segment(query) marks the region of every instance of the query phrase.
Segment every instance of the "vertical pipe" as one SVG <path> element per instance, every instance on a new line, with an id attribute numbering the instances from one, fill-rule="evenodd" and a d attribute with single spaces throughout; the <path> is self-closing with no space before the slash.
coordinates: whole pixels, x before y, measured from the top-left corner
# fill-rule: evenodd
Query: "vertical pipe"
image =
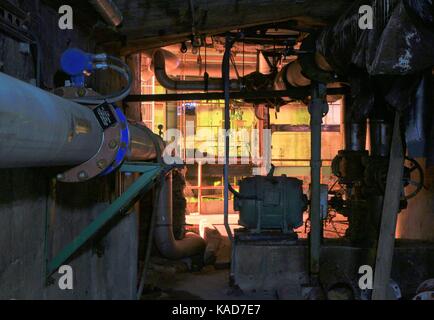
<path id="1" fill-rule="evenodd" d="M 197 181 L 198 187 L 198 213 L 200 216 L 201 212 L 202 196 L 202 163 L 200 160 L 198 163 L 198 183 Z"/>
<path id="2" fill-rule="evenodd" d="M 163 256 L 169 259 L 178 259 L 203 254 L 207 243 L 198 235 L 194 233 L 186 233 L 185 237 L 181 240 L 176 240 L 173 233 L 173 202 L 172 198 L 173 194 L 172 189 L 172 173 L 170 172 L 161 180 L 161 184 L 158 201 L 156 204 L 157 208 L 156 220 L 154 236 L 155 242 L 157 248 Z"/>
<path id="3" fill-rule="evenodd" d="M 312 99 L 309 107 L 309 111 L 311 118 L 310 126 L 311 128 L 311 195 L 310 218 L 311 225 L 309 241 L 310 239 L 310 270 L 312 281 L 316 281 L 319 271 L 320 249 L 322 226 L 320 211 L 321 157 L 321 131 L 322 117 L 327 111 L 327 104 L 325 100 L 325 95 L 326 89 L 325 85 L 318 83 L 314 83 L 312 87 Z"/>
<path id="4" fill-rule="evenodd" d="M 230 36 L 226 36 L 225 46 L 225 50 L 223 58 L 222 67 L 222 73 L 224 88 L 224 94 L 225 108 L 224 113 L 225 135 L 225 154 L 223 175 L 224 181 L 224 223 L 229 239 L 233 242 L 233 236 L 229 224 L 228 212 L 229 198 L 229 178 L 228 174 L 229 166 L 229 141 L 230 119 L 230 83 L 229 79 L 230 65 L 230 58 L 233 41 Z"/>
<path id="5" fill-rule="evenodd" d="M 166 104 L 166 130 L 169 129 L 174 129 L 178 128 L 178 122 L 177 107 L 177 103 L 174 101 L 167 101 Z M 167 93 L 176 93 L 173 91 L 167 90 Z"/>

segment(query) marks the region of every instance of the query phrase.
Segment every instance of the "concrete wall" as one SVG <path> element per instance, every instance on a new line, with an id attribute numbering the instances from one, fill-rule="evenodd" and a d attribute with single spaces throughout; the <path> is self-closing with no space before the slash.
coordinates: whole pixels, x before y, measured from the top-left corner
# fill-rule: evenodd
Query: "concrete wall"
<path id="1" fill-rule="evenodd" d="M 74 272 L 74 290 L 60 290 L 57 281 L 60 275 L 55 273 L 51 284 L 47 284 L 44 273 L 46 258 L 52 256 L 70 241 L 114 199 L 115 181 L 114 177 L 100 178 L 84 183 L 70 185 L 57 183 L 54 187 L 50 182 L 60 168 L 40 168 L 36 169 L 0 169 L 0 299 L 130 299 L 135 297 L 137 278 L 137 216 L 133 213 L 127 216 L 107 230 L 101 239 L 85 248 L 69 262 Z M 30 30 L 38 36 L 42 52 L 42 87 L 50 89 L 53 87 L 53 75 L 58 70 L 60 55 L 66 48 L 75 46 L 91 52 L 95 51 L 94 42 L 88 31 L 75 26 L 74 30 L 61 30 L 57 28 L 58 15 L 56 10 L 45 6 L 38 0 L 26 0 L 22 1 L 11 1 L 25 10 L 31 12 L 35 22 Z M 0 71 L 26 81 L 35 78 L 34 56 L 19 53 L 19 42 L 0 31 Z M 105 90 L 117 85 L 116 80 L 109 78 L 100 78 Z"/>

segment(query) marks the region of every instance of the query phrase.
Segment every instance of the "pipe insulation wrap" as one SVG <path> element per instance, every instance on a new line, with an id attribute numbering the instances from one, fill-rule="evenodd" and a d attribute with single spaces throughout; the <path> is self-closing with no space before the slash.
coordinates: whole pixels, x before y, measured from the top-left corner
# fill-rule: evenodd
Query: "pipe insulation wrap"
<path id="1" fill-rule="evenodd" d="M 99 150 L 103 137 L 103 132 L 92 110 L 73 102 L 62 98 L 0 72 L 0 168 L 21 167 L 29 167 L 73 165 L 87 161 Z"/>

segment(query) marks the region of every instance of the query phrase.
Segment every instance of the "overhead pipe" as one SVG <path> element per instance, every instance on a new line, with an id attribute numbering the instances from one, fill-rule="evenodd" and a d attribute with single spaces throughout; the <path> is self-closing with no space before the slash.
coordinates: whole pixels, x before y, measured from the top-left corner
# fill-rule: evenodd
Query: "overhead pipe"
<path id="1" fill-rule="evenodd" d="M 195 62 L 191 61 L 191 62 L 180 63 L 179 66 L 171 70 L 167 64 L 167 73 L 169 77 L 181 76 L 190 77 L 203 77 L 205 69 L 204 65 L 201 66 Z M 208 63 L 206 67 L 206 71 L 211 78 L 217 78 L 221 76 L 221 65 L 213 63 L 213 64 Z M 142 78 L 145 82 L 150 79 L 154 76 L 153 68 L 150 64 L 149 67 L 144 66 L 144 70 L 142 73 Z M 245 65 L 244 70 L 245 74 L 249 74 L 256 71 L 256 67 L 252 65 Z M 231 68 L 230 73 L 230 78 L 236 78 L 237 74 L 233 68 Z"/>
<path id="2" fill-rule="evenodd" d="M 173 233 L 173 221 L 172 174 L 169 172 L 161 182 L 161 183 L 157 205 L 157 214 L 154 235 L 156 245 L 161 254 L 165 257 L 171 259 L 178 259 L 186 257 L 190 257 L 196 255 L 201 254 L 205 251 L 206 244 L 205 240 L 198 235 L 190 232 L 186 234 L 184 238 L 180 240 L 176 240 Z"/>
<path id="3" fill-rule="evenodd" d="M 223 83 L 223 79 L 219 78 L 209 78 L 206 80 L 176 80 L 168 76 L 166 69 L 166 64 L 164 54 L 164 52 L 160 50 L 156 50 L 153 55 L 154 73 L 158 81 L 161 85 L 167 89 L 172 90 L 195 91 L 223 91 L 224 86 Z M 237 80 L 230 80 L 230 90 L 241 90 L 241 82 Z"/>
<path id="4" fill-rule="evenodd" d="M 164 56 L 166 69 L 166 72 L 170 74 L 179 68 L 181 64 L 181 60 L 177 55 L 170 51 L 165 49 L 160 48 L 158 49 L 149 50 L 142 52 L 143 56 L 141 70 L 141 76 L 142 80 L 147 81 L 154 76 L 153 55 L 156 50 L 161 50 Z"/>
<path id="5" fill-rule="evenodd" d="M 284 66 L 277 74 L 271 87 L 277 91 L 290 90 L 294 88 L 299 88 L 311 86 L 312 81 L 317 81 L 326 83 L 335 82 L 337 78 L 334 73 L 332 68 L 321 53 L 317 52 L 304 54 L 298 59 Z M 167 89 L 172 90 L 197 91 L 224 91 L 224 81 L 220 78 L 210 78 L 203 80 L 177 80 L 170 77 L 166 70 L 167 50 L 159 49 L 153 52 L 153 63 L 154 73 L 159 83 Z M 229 91 L 234 91 L 242 89 L 243 82 L 250 77 L 256 79 L 254 72 L 248 72 L 248 75 L 242 80 L 229 80 Z M 315 50 L 315 43 L 313 37 L 308 37 L 303 43 L 302 50 Z M 271 71 L 266 66 L 265 58 L 259 54 L 259 63 L 260 71 Z M 188 64 L 185 73 L 189 75 L 198 69 Z M 210 68 L 213 75 L 218 71 Z M 182 63 L 178 68 L 182 69 Z M 284 100 L 289 100 L 289 97 Z"/>
<path id="6" fill-rule="evenodd" d="M 209 77 L 220 78 L 221 76 L 221 66 L 219 63 L 207 61 L 206 66 L 195 61 L 189 61 L 181 62 L 180 58 L 173 52 L 165 49 L 156 49 L 162 51 L 165 57 L 166 72 L 169 77 L 180 75 L 188 77 L 196 77 L 203 76 L 205 69 L 209 76 Z M 142 79 L 149 80 L 154 74 L 154 65 L 152 59 L 153 55 L 156 50 L 151 50 L 143 53 L 145 58 L 142 69 Z M 257 71 L 256 65 L 248 64 L 243 66 L 244 74 L 249 74 Z M 231 67 L 230 78 L 236 78 L 237 76 L 235 69 Z M 263 73 L 270 73 L 268 65 L 263 69 L 268 71 L 264 72 L 258 70 Z"/>
<path id="7" fill-rule="evenodd" d="M 337 77 L 334 72 L 333 69 L 322 54 L 316 51 L 314 37 L 310 36 L 304 40 L 300 50 L 310 52 L 299 55 L 298 59 L 284 66 L 277 74 L 274 83 L 274 90 L 283 90 L 296 87 L 306 87 L 311 85 L 313 81 L 325 83 L 337 82 Z"/>
<path id="8" fill-rule="evenodd" d="M 111 0 L 89 0 L 89 1 L 96 10 L 101 16 L 107 24 L 113 27 L 117 27 L 121 24 L 123 20 L 123 16 L 121 12 L 115 3 Z"/>

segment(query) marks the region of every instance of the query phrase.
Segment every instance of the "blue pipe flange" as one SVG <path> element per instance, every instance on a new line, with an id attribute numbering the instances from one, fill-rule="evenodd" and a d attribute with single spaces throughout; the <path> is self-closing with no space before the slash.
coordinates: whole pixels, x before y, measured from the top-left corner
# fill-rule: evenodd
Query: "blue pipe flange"
<path id="1" fill-rule="evenodd" d="M 120 146 L 116 154 L 115 159 L 112 164 L 103 171 L 100 175 L 104 176 L 112 172 L 122 164 L 128 152 L 130 139 L 130 135 L 127 118 L 123 113 L 121 109 L 115 106 L 114 105 L 116 114 L 120 122 L 121 126 L 120 142 Z"/>
<path id="2" fill-rule="evenodd" d="M 89 160 L 58 175 L 57 179 L 62 182 L 79 182 L 86 181 L 94 177 L 101 175 L 106 175 L 112 172 L 121 165 L 128 151 L 130 138 L 127 119 L 120 108 L 108 103 L 104 103 L 99 105 L 90 107 L 93 111 L 103 131 L 103 138 L 98 152 Z"/>

